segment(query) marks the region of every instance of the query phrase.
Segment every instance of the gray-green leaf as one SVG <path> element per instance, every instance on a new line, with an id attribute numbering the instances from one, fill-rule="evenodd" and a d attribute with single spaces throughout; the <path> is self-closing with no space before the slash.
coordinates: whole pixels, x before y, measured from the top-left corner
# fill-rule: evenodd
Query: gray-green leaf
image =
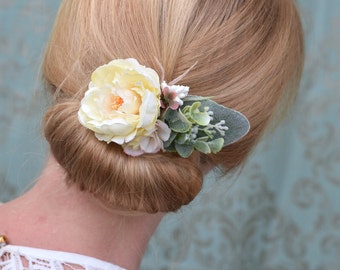
<path id="1" fill-rule="evenodd" d="M 192 126 L 191 122 L 187 120 L 187 119 L 181 111 L 182 110 L 174 110 L 168 109 L 165 114 L 165 119 L 168 124 L 170 129 L 176 132 L 180 133 L 184 133 L 188 132 L 191 128 Z"/>
<path id="2" fill-rule="evenodd" d="M 216 153 L 220 151 L 223 147 L 224 143 L 224 139 L 223 138 L 220 138 L 207 142 L 212 153 Z"/>
<path id="3" fill-rule="evenodd" d="M 191 145 L 181 144 L 179 144 L 175 142 L 175 148 L 177 152 L 181 157 L 185 158 L 189 157 L 192 153 L 194 149 L 195 148 Z"/>
<path id="4" fill-rule="evenodd" d="M 205 111 L 201 111 L 198 109 L 202 108 L 201 109 L 205 108 L 201 106 L 201 102 L 194 102 L 191 107 L 190 110 L 190 116 L 195 122 L 196 123 L 201 126 L 205 126 L 209 124 L 210 120 L 210 118 L 209 114 Z"/>
<path id="5" fill-rule="evenodd" d="M 194 145 L 194 148 L 199 151 L 205 154 L 210 154 L 211 152 L 210 148 L 207 142 L 201 141 L 196 141 Z"/>

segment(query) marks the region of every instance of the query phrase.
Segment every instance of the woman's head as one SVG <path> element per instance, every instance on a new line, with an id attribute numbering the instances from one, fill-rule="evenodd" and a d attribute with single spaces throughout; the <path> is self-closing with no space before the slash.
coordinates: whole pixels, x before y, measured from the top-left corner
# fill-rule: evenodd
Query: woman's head
<path id="1" fill-rule="evenodd" d="M 155 0 L 136 1 L 104 0 L 100 1 L 86 0 L 67 0 L 62 3 L 46 53 L 43 68 L 44 78 L 51 87 L 56 101 L 45 116 L 45 135 L 57 160 L 66 170 L 68 182 L 96 195 L 119 209 L 146 211 L 146 212 L 173 211 L 190 202 L 200 190 L 202 182 L 202 165 L 207 163 L 217 165 L 229 170 L 242 164 L 274 115 L 282 112 L 294 94 L 301 73 L 303 54 L 302 30 L 294 2 L 290 0 L 210 0 L 206 1 L 192 0 L 185 1 Z M 97 67 L 115 59 L 136 58 L 140 64 L 153 68 L 161 75 L 157 59 L 165 69 L 165 80 L 170 81 L 180 75 L 196 62 L 195 66 L 179 83 L 189 86 L 191 95 L 210 96 L 219 103 L 244 113 L 250 121 L 251 129 L 247 136 L 215 155 L 206 156 L 196 153 L 186 160 L 172 153 L 162 153 L 133 157 L 125 155 L 119 145 L 98 141 L 92 132 L 80 125 L 77 115 L 81 100 L 86 90 L 92 73 Z"/>

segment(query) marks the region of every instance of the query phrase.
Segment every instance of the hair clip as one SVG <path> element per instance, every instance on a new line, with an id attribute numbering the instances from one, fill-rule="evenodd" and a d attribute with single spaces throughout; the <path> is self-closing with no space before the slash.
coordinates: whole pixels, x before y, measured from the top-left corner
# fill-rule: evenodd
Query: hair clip
<path id="1" fill-rule="evenodd" d="M 92 74 L 88 89 L 83 97 L 78 114 L 78 119 L 83 126 L 93 131 L 98 140 L 121 145 L 125 153 L 132 156 L 139 156 L 145 153 L 156 153 L 160 151 L 177 152 L 180 156 L 185 158 L 190 156 L 194 150 L 207 154 L 219 152 L 224 147 L 240 139 L 249 131 L 249 122 L 245 116 L 239 112 L 225 107 L 207 98 L 198 96 L 189 96 L 189 86 L 175 85 L 178 81 L 186 75 L 193 67 L 189 68 L 185 73 L 168 84 L 162 79 L 161 84 L 158 74 L 153 69 L 140 65 L 136 59 L 129 58 L 127 59 L 117 59 L 97 68 Z"/>

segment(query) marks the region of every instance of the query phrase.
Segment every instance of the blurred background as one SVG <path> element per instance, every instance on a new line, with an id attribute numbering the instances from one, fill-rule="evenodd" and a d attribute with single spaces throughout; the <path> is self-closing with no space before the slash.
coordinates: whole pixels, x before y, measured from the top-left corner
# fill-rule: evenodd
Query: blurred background
<path id="1" fill-rule="evenodd" d="M 231 270 L 340 270 L 340 69 L 340 6 L 338 0 L 298 0 L 306 35 L 306 62 L 300 93 L 290 115 L 278 129 L 265 137 L 263 141 L 255 150 L 241 173 L 219 180 L 214 179 L 213 172 L 207 176 L 203 190 L 194 202 L 177 213 L 167 215 L 152 240 L 143 262 L 141 269 L 165 270 L 169 269 L 184 270 L 222 269 Z M 46 105 L 46 97 L 42 92 L 39 70 L 43 50 L 60 1 L 32 0 L 0 0 L 0 201 L 4 202 L 14 198 L 30 187 L 43 165 L 48 150 L 42 137 L 41 118 Z"/>

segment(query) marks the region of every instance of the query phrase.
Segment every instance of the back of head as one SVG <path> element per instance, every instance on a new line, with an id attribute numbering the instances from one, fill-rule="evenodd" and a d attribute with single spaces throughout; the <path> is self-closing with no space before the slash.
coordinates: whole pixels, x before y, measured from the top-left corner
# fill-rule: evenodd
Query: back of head
<path id="1" fill-rule="evenodd" d="M 128 0 L 124 1 L 116 0 L 65 0 L 61 5 L 46 53 L 43 68 L 44 77 L 55 97 L 55 102 L 45 116 L 45 134 L 54 156 L 67 172 L 67 181 L 99 197 L 117 209 L 142 211 L 146 212 L 173 211 L 190 202 L 201 189 L 203 176 L 200 168 L 207 163 L 230 170 L 242 164 L 274 115 L 282 113 L 294 95 L 301 73 L 303 57 L 303 41 L 300 21 L 294 2 L 290 0 L 185 0 Z M 161 73 L 157 59 L 165 69 L 165 80 L 170 81 L 182 74 L 197 61 L 195 66 L 179 83 L 190 86 L 190 95 L 210 96 L 220 104 L 239 111 L 246 115 L 251 125 L 251 131 L 238 142 L 226 147 L 217 154 L 207 156 L 196 152 L 187 160 L 172 153 L 145 154 L 137 158 L 125 155 L 120 146 L 113 143 L 109 144 L 97 140 L 92 132 L 80 125 L 76 114 L 94 69 L 114 59 L 132 58 Z"/>

